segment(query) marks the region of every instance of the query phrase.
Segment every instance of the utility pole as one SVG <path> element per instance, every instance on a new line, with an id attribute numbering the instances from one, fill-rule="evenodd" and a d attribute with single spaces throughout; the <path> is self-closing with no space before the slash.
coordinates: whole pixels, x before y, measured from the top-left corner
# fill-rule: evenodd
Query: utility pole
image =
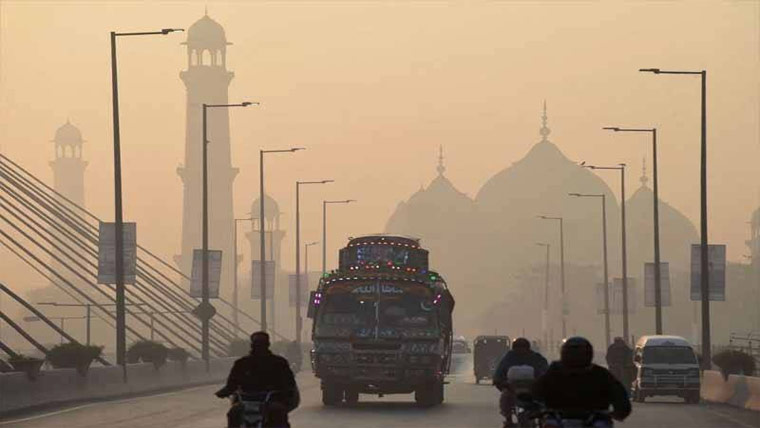
<path id="1" fill-rule="evenodd" d="M 701 136 L 700 143 L 700 233 L 701 237 L 700 278 L 702 325 L 702 364 L 704 369 L 709 369 L 711 365 L 710 307 L 709 296 L 709 282 L 707 204 L 707 150 L 706 127 L 706 85 L 707 71 L 668 71 L 655 68 L 639 69 L 640 72 L 649 72 L 657 74 L 697 75 L 701 76 L 701 121 L 700 132 Z"/>
<path id="2" fill-rule="evenodd" d="M 296 307 L 295 311 L 296 315 L 295 323 L 296 329 L 296 341 L 300 348 L 302 337 L 302 326 L 303 322 L 301 314 L 301 284 L 300 261 L 300 185 L 319 184 L 325 184 L 333 182 L 335 180 L 320 180 L 318 181 L 296 181 L 296 215 L 295 258 L 296 274 L 295 281 L 296 295 L 295 299 Z"/>
<path id="3" fill-rule="evenodd" d="M 122 195 L 121 155 L 120 146 L 120 126 L 116 43 L 117 37 L 126 36 L 161 35 L 166 35 L 173 32 L 185 30 L 167 28 L 159 31 L 122 33 L 110 32 L 111 71 L 112 89 L 113 146 L 114 158 L 114 194 L 115 228 L 115 267 L 116 335 L 116 352 L 117 364 L 122 366 L 123 370 L 122 374 L 124 382 L 127 381 L 126 358 L 126 324 L 123 251 L 123 218 Z"/>
<path id="4" fill-rule="evenodd" d="M 651 133 L 652 137 L 653 169 L 653 207 L 654 259 L 655 269 L 654 273 L 655 309 L 655 320 L 656 334 L 663 335 L 662 309 L 661 267 L 660 246 L 659 221 L 658 171 L 657 140 L 657 128 L 633 128 L 605 127 L 602 129 L 618 132 L 642 132 Z"/>
<path id="5" fill-rule="evenodd" d="M 603 242 L 603 267 L 604 285 L 603 289 L 604 303 L 604 327 L 606 347 L 610 347 L 611 339 L 610 314 L 609 295 L 608 257 L 607 244 L 607 232 L 606 209 L 606 194 L 590 194 L 570 193 L 569 196 L 582 197 L 601 198 L 602 206 L 602 220 Z"/>
<path id="6" fill-rule="evenodd" d="M 625 180 L 625 170 L 626 166 L 623 162 L 615 166 L 609 167 L 605 166 L 585 165 L 585 167 L 594 170 L 615 170 L 620 171 L 621 185 L 621 229 L 622 279 L 623 327 L 623 337 L 629 342 L 629 318 L 628 295 L 627 258 L 626 227 L 626 217 Z"/>

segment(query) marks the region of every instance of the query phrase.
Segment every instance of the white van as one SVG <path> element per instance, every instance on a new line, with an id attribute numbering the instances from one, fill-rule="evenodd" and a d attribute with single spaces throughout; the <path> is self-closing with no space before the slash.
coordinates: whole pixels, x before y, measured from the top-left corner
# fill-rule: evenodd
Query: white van
<path id="1" fill-rule="evenodd" d="M 644 402 L 647 396 L 665 395 L 683 397 L 687 403 L 698 403 L 700 399 L 700 371 L 696 355 L 690 343 L 684 338 L 678 336 L 656 335 L 654 336 L 642 336 L 637 343 L 634 353 L 634 364 L 636 368 L 636 378 L 633 383 L 633 399 L 638 402 Z"/>

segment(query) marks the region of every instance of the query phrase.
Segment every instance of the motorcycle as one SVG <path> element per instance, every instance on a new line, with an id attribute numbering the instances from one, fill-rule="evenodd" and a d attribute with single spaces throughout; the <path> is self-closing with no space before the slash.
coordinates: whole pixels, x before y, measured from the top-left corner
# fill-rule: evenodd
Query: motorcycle
<path id="1" fill-rule="evenodd" d="M 241 423 L 240 428 L 289 428 L 290 426 L 287 420 L 287 409 L 281 404 L 273 400 L 278 391 L 265 391 L 267 392 L 250 393 L 236 392 L 230 396 L 231 404 L 233 407 L 240 406 L 241 417 L 240 418 Z"/>
<path id="2" fill-rule="evenodd" d="M 573 412 L 571 417 L 565 412 L 554 409 L 548 409 L 541 403 L 536 401 L 528 394 L 518 394 L 518 403 L 521 403 L 521 411 L 522 419 L 527 425 L 520 424 L 520 418 L 518 418 L 518 426 L 552 428 L 613 428 L 614 424 L 611 415 L 608 411 L 585 411 Z"/>

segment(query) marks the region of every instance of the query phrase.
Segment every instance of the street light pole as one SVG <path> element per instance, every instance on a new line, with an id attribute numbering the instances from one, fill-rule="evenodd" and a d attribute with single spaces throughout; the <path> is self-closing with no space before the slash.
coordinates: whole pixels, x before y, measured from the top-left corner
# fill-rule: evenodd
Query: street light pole
<path id="1" fill-rule="evenodd" d="M 568 314 L 568 307 L 566 299 L 565 286 L 565 272 L 564 249 L 564 229 L 563 225 L 564 221 L 563 217 L 550 217 L 541 215 L 537 217 L 544 220 L 554 220 L 559 221 L 560 231 L 560 261 L 561 283 L 561 298 L 562 302 L 561 306 L 561 314 L 562 332 L 563 338 L 567 338 L 567 323 L 566 318 Z"/>
<path id="2" fill-rule="evenodd" d="M 319 181 L 296 181 L 296 234 L 295 238 L 296 242 L 295 246 L 296 250 L 295 255 L 296 274 L 295 283 L 295 290 L 296 294 L 295 299 L 295 306 L 296 318 L 295 322 L 296 330 L 296 343 L 300 346 L 302 338 L 302 323 L 301 308 L 301 285 L 300 262 L 300 185 L 319 184 L 324 184 L 333 182 L 335 180 L 321 180 Z"/>
<path id="3" fill-rule="evenodd" d="M 610 315 L 609 292 L 608 261 L 607 238 L 606 204 L 606 194 L 590 194 L 570 193 L 569 196 L 583 197 L 601 198 L 602 204 L 602 219 L 603 241 L 603 261 L 604 283 L 603 291 L 604 301 L 604 315 L 605 335 L 606 347 L 610 347 L 611 338 Z"/>
<path id="4" fill-rule="evenodd" d="M 549 297 L 549 286 L 550 264 L 550 249 L 551 245 L 548 243 L 536 243 L 536 245 L 544 247 L 546 251 L 545 258 L 545 286 L 541 321 L 542 319 L 542 331 L 545 350 L 548 350 L 548 319 Z"/>
<path id="5" fill-rule="evenodd" d="M 326 221 L 327 213 L 327 208 L 326 208 L 328 204 L 346 204 L 356 202 L 356 200 L 348 199 L 350 200 L 323 200 L 323 220 L 322 243 L 322 274 L 324 275 L 326 272 L 326 256 L 327 252 L 326 245 L 326 237 L 327 219 Z"/>
<path id="6" fill-rule="evenodd" d="M 266 332 L 268 328 L 267 319 L 266 296 L 266 270 L 265 263 L 266 259 L 265 213 L 264 173 L 264 155 L 268 153 L 292 153 L 301 150 L 305 148 L 294 148 L 278 150 L 260 150 L 260 195 L 259 199 L 260 203 L 259 216 L 260 242 L 260 292 L 261 304 L 260 308 L 261 314 L 261 330 Z"/>
<path id="7" fill-rule="evenodd" d="M 654 275 L 655 309 L 655 318 L 656 334 L 660 335 L 663 334 L 662 305 L 661 270 L 660 240 L 659 231 L 659 207 L 658 184 L 658 167 L 657 144 L 657 128 L 644 129 L 634 128 L 605 127 L 604 130 L 611 130 L 615 132 L 647 132 L 652 134 L 653 172 L 653 197 L 654 259 L 655 270 Z"/>
<path id="8" fill-rule="evenodd" d="M 585 165 L 585 167 L 595 170 L 619 170 L 621 181 L 621 232 L 622 276 L 622 302 L 623 306 L 622 310 L 623 314 L 623 336 L 626 342 L 630 342 L 629 331 L 629 318 L 628 295 L 627 260 L 626 225 L 626 216 L 625 181 L 625 170 L 626 166 L 623 162 L 617 166 L 609 167 L 590 165 Z"/>
<path id="9" fill-rule="evenodd" d="M 117 364 L 122 365 L 123 381 L 127 381 L 126 360 L 126 325 L 125 302 L 124 273 L 123 246 L 123 219 L 121 162 L 120 143 L 120 127 L 116 41 L 117 37 L 126 36 L 157 35 L 164 35 L 177 31 L 185 31 L 181 29 L 163 29 L 159 31 L 123 33 L 110 32 L 111 71 L 112 89 L 113 140 L 114 160 L 114 204 L 115 218 L 114 222 L 115 236 L 115 269 L 116 337 L 116 354 Z"/>
<path id="10" fill-rule="evenodd" d="M 219 108 L 246 107 L 253 104 L 258 105 L 259 103 L 244 102 L 236 104 L 202 104 L 202 265 L 201 288 L 202 305 L 207 308 L 209 307 L 209 271 L 208 248 L 208 237 L 209 233 L 208 220 L 208 157 L 207 112 L 208 108 Z M 204 315 L 201 319 L 202 323 L 202 358 L 205 362 L 207 373 L 210 369 L 209 362 L 209 337 L 210 317 Z"/>
<path id="11" fill-rule="evenodd" d="M 239 309 L 238 275 L 238 255 L 237 232 L 238 221 L 251 221 L 254 219 L 250 218 L 234 218 L 234 235 L 233 240 L 234 244 L 233 248 L 234 254 L 233 289 L 233 296 L 232 301 L 233 313 L 232 320 L 234 328 L 233 334 L 235 338 L 239 338 L 239 319 L 238 315 Z"/>
<path id="12" fill-rule="evenodd" d="M 707 71 L 668 71 L 655 68 L 642 69 L 638 71 L 659 74 L 699 75 L 701 79 L 701 141 L 700 148 L 701 152 L 700 161 L 700 245 L 701 249 L 700 260 L 700 278 L 702 325 L 702 364 L 704 369 L 709 369 L 711 365 L 710 307 L 709 298 L 708 240 L 707 195 L 707 172 L 706 105 L 706 85 Z"/>

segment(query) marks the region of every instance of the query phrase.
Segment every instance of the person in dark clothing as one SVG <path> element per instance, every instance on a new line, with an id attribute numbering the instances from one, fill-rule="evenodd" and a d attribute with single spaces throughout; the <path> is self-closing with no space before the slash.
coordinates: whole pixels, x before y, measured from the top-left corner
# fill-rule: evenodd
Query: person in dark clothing
<path id="1" fill-rule="evenodd" d="M 607 369 L 592 363 L 593 355 L 593 347 L 589 341 L 580 337 L 569 338 L 562 346 L 560 361 L 552 363 L 545 374 L 538 379 L 534 384 L 531 392 L 534 399 L 543 402 L 547 408 L 558 411 L 563 418 L 571 419 L 578 418 L 585 418 L 595 411 L 606 412 L 612 406 L 613 410 L 611 414 L 612 418 L 622 421 L 631 413 L 631 404 L 625 388 Z"/>
<path id="2" fill-rule="evenodd" d="M 519 338 L 514 340 L 512 348 L 501 360 L 493 376 L 493 383 L 496 388 L 500 390 L 501 394 L 499 403 L 500 407 L 500 412 L 505 418 L 504 427 L 512 426 L 511 414 L 516 400 L 515 391 L 510 386 L 508 376 L 510 368 L 518 366 L 529 366 L 533 368 L 534 372 L 534 378 L 541 376 L 547 369 L 548 364 L 546 359 L 538 353 L 531 350 L 531 344 L 526 338 Z"/>
<path id="3" fill-rule="evenodd" d="M 265 332 L 256 332 L 251 335 L 251 350 L 250 354 L 235 361 L 229 375 L 225 386 L 214 394 L 220 398 L 225 398 L 237 392 L 250 393 L 275 392 L 268 419 L 277 421 L 276 427 L 288 427 L 287 413 L 295 409 L 299 403 L 299 395 L 294 376 L 286 359 L 271 352 L 270 347 L 269 335 Z M 228 427 L 238 427 L 242 424 L 243 408 L 242 403 L 234 403 L 227 414 L 228 422 Z"/>
<path id="4" fill-rule="evenodd" d="M 622 337 L 616 337 L 613 342 L 609 347 L 607 351 L 606 358 L 607 365 L 610 371 L 625 387 L 629 388 L 631 383 L 630 374 L 633 363 L 633 351 L 625 342 Z"/>

